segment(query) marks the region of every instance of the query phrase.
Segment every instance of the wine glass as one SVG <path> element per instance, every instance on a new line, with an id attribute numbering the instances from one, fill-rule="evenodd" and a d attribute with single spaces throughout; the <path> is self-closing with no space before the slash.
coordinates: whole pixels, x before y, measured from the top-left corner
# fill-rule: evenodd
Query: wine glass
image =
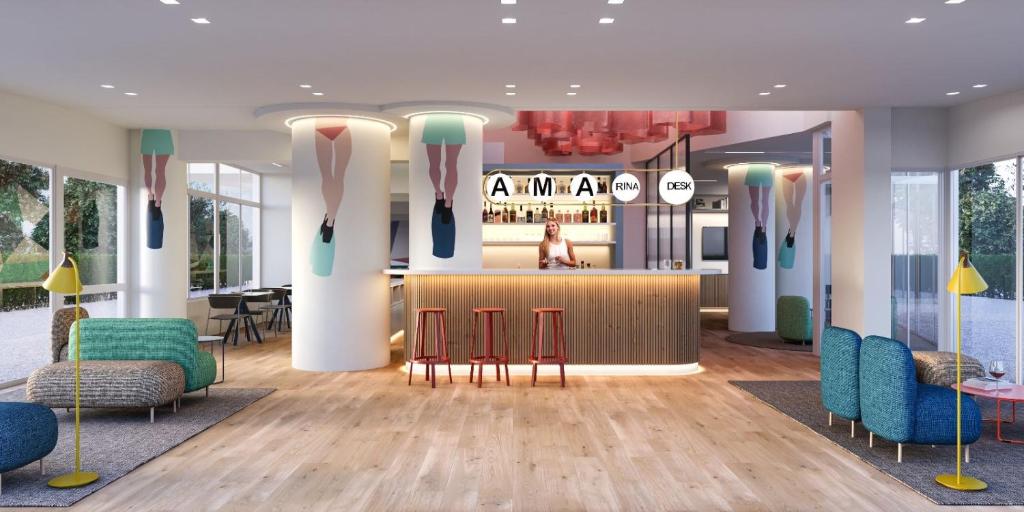
<path id="1" fill-rule="evenodd" d="M 1000 379 L 1004 376 L 1006 372 L 1005 367 L 1005 362 L 1001 360 L 994 360 L 990 362 L 988 370 L 989 374 L 996 380 L 996 389 L 998 392 Z"/>

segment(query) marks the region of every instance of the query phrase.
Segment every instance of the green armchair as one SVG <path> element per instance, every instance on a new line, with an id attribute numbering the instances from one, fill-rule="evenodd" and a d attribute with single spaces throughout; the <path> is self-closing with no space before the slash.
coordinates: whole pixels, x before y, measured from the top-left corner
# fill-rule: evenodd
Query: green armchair
<path id="1" fill-rule="evenodd" d="M 781 296 L 777 299 L 776 318 L 776 332 L 779 337 L 786 341 L 805 343 L 812 341 L 812 322 L 811 309 L 806 298 L 799 296 Z"/>

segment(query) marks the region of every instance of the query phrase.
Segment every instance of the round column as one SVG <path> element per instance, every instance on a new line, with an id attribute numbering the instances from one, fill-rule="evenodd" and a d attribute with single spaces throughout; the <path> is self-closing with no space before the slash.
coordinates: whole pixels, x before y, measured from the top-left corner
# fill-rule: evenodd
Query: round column
<path id="1" fill-rule="evenodd" d="M 377 368 L 389 364 L 389 301 L 388 278 L 382 272 L 389 265 L 390 181 L 390 135 L 393 125 L 381 121 L 343 116 L 311 116 L 292 121 L 292 246 L 293 306 L 292 364 L 294 368 L 315 371 L 344 371 Z"/>
<path id="2" fill-rule="evenodd" d="M 472 114 L 452 112 L 431 112 L 409 115 L 409 251 L 410 269 L 477 269 L 482 267 L 482 155 L 484 117 Z"/>
<path id="3" fill-rule="evenodd" d="M 811 184 L 812 180 L 811 167 L 807 165 L 781 166 L 776 169 L 776 232 L 775 243 L 777 259 L 776 272 L 776 296 L 801 296 L 807 299 L 809 304 L 813 302 L 813 213 Z"/>
<path id="4" fill-rule="evenodd" d="M 752 332 L 775 331 L 775 263 L 776 259 L 775 228 L 775 164 L 750 163 L 728 166 L 729 216 L 728 244 L 729 256 L 729 330 L 740 332 Z"/>

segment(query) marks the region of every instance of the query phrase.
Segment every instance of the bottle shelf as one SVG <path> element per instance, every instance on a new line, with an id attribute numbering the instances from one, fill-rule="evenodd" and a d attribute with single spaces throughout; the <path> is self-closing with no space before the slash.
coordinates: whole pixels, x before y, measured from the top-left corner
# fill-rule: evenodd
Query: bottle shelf
<path id="1" fill-rule="evenodd" d="M 483 223 L 483 226 L 521 227 L 532 226 L 544 227 L 544 223 L 536 223 L 538 222 L 530 223 L 514 223 L 510 222 L 508 223 Z M 599 223 L 566 223 L 564 222 L 559 224 L 562 226 L 615 226 L 616 222 Z"/>
<path id="2" fill-rule="evenodd" d="M 487 240 L 483 241 L 483 246 L 533 246 L 535 247 L 539 245 L 539 240 L 529 241 L 488 241 Z M 611 246 L 617 243 L 614 241 L 580 241 L 572 240 L 573 246 Z"/>

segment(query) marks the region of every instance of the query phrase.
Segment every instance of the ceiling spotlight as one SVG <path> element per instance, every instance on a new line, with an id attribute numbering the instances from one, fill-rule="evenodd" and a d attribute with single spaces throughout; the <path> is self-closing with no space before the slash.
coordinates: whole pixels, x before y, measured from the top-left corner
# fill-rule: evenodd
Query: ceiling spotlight
<path id="1" fill-rule="evenodd" d="M 205 18 L 192 18 L 191 21 L 197 24 L 209 24 L 211 23 L 209 19 Z"/>
<path id="2" fill-rule="evenodd" d="M 955 5 L 964 3 L 967 0 L 946 0 L 945 4 Z"/>
<path id="3" fill-rule="evenodd" d="M 313 92 L 312 94 L 315 96 L 322 96 L 325 94 L 321 92 Z"/>
<path id="4" fill-rule="evenodd" d="M 724 151 L 724 154 L 765 154 L 765 152 L 763 151 Z"/>
<path id="5" fill-rule="evenodd" d="M 566 95 L 569 96 L 573 96 L 577 95 L 577 92 L 567 92 Z"/>
<path id="6" fill-rule="evenodd" d="M 787 87 L 787 84 L 775 84 L 773 87 L 777 89 L 781 89 Z"/>
<path id="7" fill-rule="evenodd" d="M 125 92 L 124 94 L 128 96 L 137 96 L 138 94 L 139 93 L 131 92 Z"/>
<path id="8" fill-rule="evenodd" d="M 283 167 L 283 165 L 276 162 L 271 162 L 272 165 L 276 167 L 281 168 Z"/>
<path id="9" fill-rule="evenodd" d="M 500 0 L 500 4 L 503 5 L 515 5 L 517 2 L 517 0 Z"/>
<path id="10" fill-rule="evenodd" d="M 905 21 L 906 24 L 918 24 L 923 22 L 927 19 L 926 18 L 920 17 L 912 17 Z"/>
<path id="11" fill-rule="evenodd" d="M 502 18 L 501 20 L 502 24 L 516 24 L 518 19 L 509 17 L 507 18 Z"/>
<path id="12" fill-rule="evenodd" d="M 505 92 L 505 95 L 508 96 L 515 96 L 516 94 L 516 92 L 508 91 L 510 92 Z"/>
<path id="13" fill-rule="evenodd" d="M 608 4 L 613 5 L 620 5 L 624 3 L 624 0 L 608 0 Z"/>
<path id="14" fill-rule="evenodd" d="M 975 84 L 971 87 L 976 88 L 984 88 L 988 86 L 988 84 L 980 83 L 979 84 Z"/>
<path id="15" fill-rule="evenodd" d="M 312 87 L 310 84 L 300 84 L 299 87 L 301 88 L 308 89 Z"/>
<path id="16" fill-rule="evenodd" d="M 505 84 L 505 88 L 509 88 L 510 89 L 516 88 L 516 84 L 508 83 L 510 84 Z"/>
<path id="17" fill-rule="evenodd" d="M 599 19 L 599 23 L 602 24 L 609 24 L 614 23 L 614 18 L 606 17 L 604 17 Z"/>
<path id="18" fill-rule="evenodd" d="M 107 89 L 111 89 L 115 88 L 115 86 L 110 84 L 102 84 L 101 87 Z"/>
<path id="19" fill-rule="evenodd" d="M 179 1 L 177 0 L 160 0 L 161 3 L 167 5 L 180 5 Z"/>
<path id="20" fill-rule="evenodd" d="M 579 84 L 570 84 L 570 86 L 568 87 L 576 89 L 581 87 L 581 85 Z"/>
<path id="21" fill-rule="evenodd" d="M 960 91 L 952 91 L 945 94 L 948 96 L 955 96 L 960 94 Z"/>
<path id="22" fill-rule="evenodd" d="M 763 91 L 758 93 L 759 96 L 767 96 L 771 94 L 772 93 L 767 91 Z"/>

